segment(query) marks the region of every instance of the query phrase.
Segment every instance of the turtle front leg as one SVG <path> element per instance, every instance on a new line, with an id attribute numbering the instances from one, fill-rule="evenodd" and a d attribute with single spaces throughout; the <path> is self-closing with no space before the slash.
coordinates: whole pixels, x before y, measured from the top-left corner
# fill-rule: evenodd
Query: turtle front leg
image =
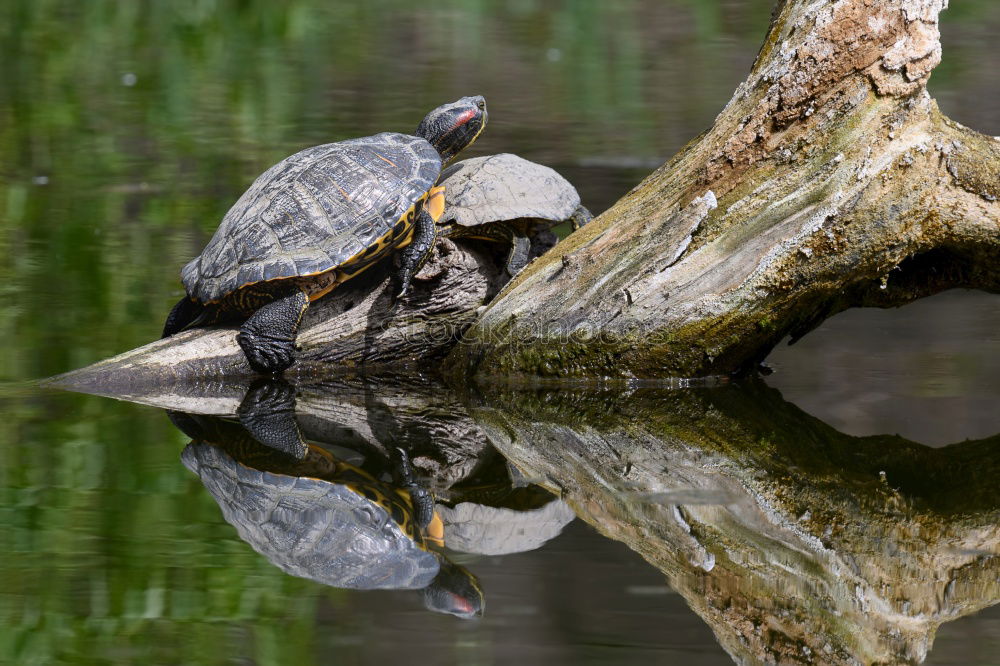
<path id="1" fill-rule="evenodd" d="M 401 252 L 399 269 L 397 275 L 400 287 L 397 299 L 401 298 L 409 292 L 412 278 L 420 269 L 428 257 L 436 239 L 436 225 L 430 213 L 422 208 L 416 220 L 412 240 Z"/>
<path id="2" fill-rule="evenodd" d="M 395 472 L 396 482 L 409 492 L 414 509 L 417 523 L 422 529 L 429 526 L 434 517 L 434 500 L 430 491 L 420 485 L 416 480 L 408 455 L 402 448 L 396 447 L 396 467 Z"/>
<path id="3" fill-rule="evenodd" d="M 296 334 L 302 317 L 309 305 L 308 295 L 297 289 L 295 291 L 277 299 L 258 309 L 240 328 L 237 339 L 251 366 L 257 371 L 268 374 L 281 372 L 294 362 Z"/>
<path id="4" fill-rule="evenodd" d="M 518 233 L 513 233 L 511 240 L 511 248 L 506 261 L 506 268 L 508 275 L 512 278 L 518 274 L 527 264 L 529 260 L 531 245 L 530 239 L 525 235 Z"/>
<path id="5" fill-rule="evenodd" d="M 569 219 L 570 221 L 572 230 L 575 231 L 581 228 L 591 221 L 594 216 L 586 207 L 581 204 L 577 208 L 571 215 Z"/>

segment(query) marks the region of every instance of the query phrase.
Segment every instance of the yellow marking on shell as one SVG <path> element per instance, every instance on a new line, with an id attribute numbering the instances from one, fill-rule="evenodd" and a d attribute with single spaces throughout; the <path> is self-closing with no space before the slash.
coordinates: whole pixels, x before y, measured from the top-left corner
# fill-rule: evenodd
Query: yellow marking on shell
<path id="1" fill-rule="evenodd" d="M 347 192 L 330 176 L 326 176 L 327 180 L 338 190 L 346 201 L 351 201 L 351 198 Z"/>
<path id="2" fill-rule="evenodd" d="M 423 207 L 429 214 L 434 222 L 438 221 L 444 213 L 445 205 L 445 186 L 437 186 L 429 190 L 426 202 Z"/>
<path id="3" fill-rule="evenodd" d="M 338 278 L 337 271 L 327 271 L 318 275 L 302 281 L 299 286 L 302 291 L 306 294 L 311 302 L 319 299 L 331 291 L 342 282 Z"/>
<path id="4" fill-rule="evenodd" d="M 312 444 L 307 444 L 310 453 L 315 454 L 324 458 L 335 466 L 345 464 L 330 453 L 329 451 L 322 447 Z"/>
<path id="5" fill-rule="evenodd" d="M 424 530 L 425 532 L 424 536 L 426 540 L 431 542 L 438 546 L 444 547 L 444 529 L 443 522 L 437 511 L 435 511 L 431 521 Z"/>
<path id="6" fill-rule="evenodd" d="M 375 156 L 382 160 L 390 165 L 395 168 L 398 168 L 398 165 L 393 162 L 387 158 L 378 153 L 374 151 L 372 151 Z"/>

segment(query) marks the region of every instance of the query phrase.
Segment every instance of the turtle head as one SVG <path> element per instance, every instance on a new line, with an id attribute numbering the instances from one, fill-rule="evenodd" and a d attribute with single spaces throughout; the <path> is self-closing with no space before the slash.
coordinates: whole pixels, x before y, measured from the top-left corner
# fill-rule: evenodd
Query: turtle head
<path id="1" fill-rule="evenodd" d="M 483 616 L 484 598 L 477 578 L 469 571 L 438 554 L 438 558 L 441 564 L 439 572 L 430 585 L 422 590 L 423 602 L 426 608 L 435 612 L 450 614 L 467 619 Z"/>
<path id="2" fill-rule="evenodd" d="M 481 96 L 469 96 L 438 107 L 430 112 L 421 122 L 415 134 L 425 139 L 435 147 L 442 157 L 442 164 L 447 164 L 460 152 L 475 141 L 487 123 L 487 115 L 485 99 Z"/>

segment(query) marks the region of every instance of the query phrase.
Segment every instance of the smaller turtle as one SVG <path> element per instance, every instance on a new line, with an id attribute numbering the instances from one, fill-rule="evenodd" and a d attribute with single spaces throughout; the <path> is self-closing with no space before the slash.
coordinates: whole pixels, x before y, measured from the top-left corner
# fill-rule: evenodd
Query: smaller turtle
<path id="1" fill-rule="evenodd" d="M 242 540 L 286 573 L 335 587 L 359 589 L 419 589 L 427 609 L 468 618 L 482 615 L 483 595 L 475 576 L 430 547 L 442 545 L 443 526 L 428 492 L 418 492 L 406 454 L 400 450 L 392 481 L 383 480 L 383 466 L 368 458 L 358 466 L 344 461 L 323 448 L 309 443 L 300 459 L 262 445 L 239 424 L 226 419 L 171 413 L 172 421 L 194 440 L 182 452 L 182 462 L 200 478 Z"/>
<path id="2" fill-rule="evenodd" d="M 454 164 L 442 171 L 439 182 L 445 189 L 444 213 L 438 220 L 439 234 L 445 237 L 478 239 L 510 244 L 510 250 L 505 263 L 508 273 L 513 277 L 527 264 L 532 253 L 532 239 L 562 222 L 569 221 L 575 231 L 594 217 L 581 203 L 579 194 L 569 182 L 553 169 L 524 159 L 514 154 L 504 153 L 465 160 Z"/>

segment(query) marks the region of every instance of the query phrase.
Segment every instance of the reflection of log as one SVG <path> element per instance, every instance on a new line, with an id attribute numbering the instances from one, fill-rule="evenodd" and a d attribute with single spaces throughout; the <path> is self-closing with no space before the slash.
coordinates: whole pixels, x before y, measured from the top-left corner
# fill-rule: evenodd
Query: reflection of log
<path id="1" fill-rule="evenodd" d="M 494 393 L 472 412 L 494 444 L 529 477 L 558 490 L 581 517 L 609 537 L 623 541 L 664 572 L 671 583 L 714 630 L 722 645 L 741 663 L 892 663 L 921 661 L 939 624 L 1000 601 L 1000 437 L 933 450 L 895 437 L 848 438 L 782 401 L 776 391 L 751 386 L 687 392 Z"/>
<path id="2" fill-rule="evenodd" d="M 382 375 L 377 376 L 318 379 L 301 379 L 293 382 L 296 396 L 295 417 L 303 437 L 308 441 L 341 446 L 368 452 L 374 451 L 388 459 L 397 447 L 403 448 L 439 498 L 447 500 L 451 486 L 472 476 L 485 467 L 500 464 L 504 470 L 502 457 L 492 448 L 476 423 L 470 419 L 458 398 L 441 384 L 416 375 Z M 53 383 L 62 388 L 112 397 L 186 413 L 234 417 L 251 384 L 250 379 L 229 378 L 225 380 L 188 382 L 164 381 L 167 376 L 156 373 L 98 373 L 101 364 L 54 379 Z"/>
<path id="3" fill-rule="evenodd" d="M 976 133 L 943 117 L 924 87 L 941 54 L 936 20 L 946 0 L 779 0 L 769 32 L 752 71 L 710 129 L 596 220 L 522 272 L 468 332 L 472 344 L 455 348 L 456 370 L 495 374 L 687 376 L 735 371 L 760 359 L 786 334 L 801 335 L 832 314 L 851 306 L 896 306 L 956 285 L 1000 292 L 1000 140 Z"/>

